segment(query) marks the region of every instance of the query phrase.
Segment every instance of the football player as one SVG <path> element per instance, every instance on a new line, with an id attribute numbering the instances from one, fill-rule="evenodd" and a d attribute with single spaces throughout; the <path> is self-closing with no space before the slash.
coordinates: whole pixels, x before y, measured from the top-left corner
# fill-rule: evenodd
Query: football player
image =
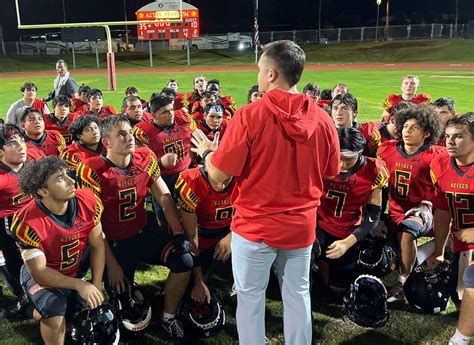
<path id="1" fill-rule="evenodd" d="M 72 136 L 68 128 L 72 123 L 78 116 L 78 115 L 74 113 L 70 113 L 71 103 L 70 99 L 66 96 L 62 95 L 54 98 L 52 103 L 54 112 L 51 114 L 44 115 L 45 127 L 46 130 L 57 130 L 63 137 L 67 146 L 72 143 Z"/>
<path id="2" fill-rule="evenodd" d="M 77 98 L 73 98 L 72 100 L 72 104 L 73 108 L 71 111 L 79 113 L 82 109 L 82 108 L 88 104 L 87 97 L 87 93 L 92 89 L 88 86 L 83 84 L 78 88 L 78 93 L 79 97 Z"/>
<path id="3" fill-rule="evenodd" d="M 417 249 L 416 239 L 426 235 L 430 230 L 431 207 L 428 202 L 434 198 L 434 189 L 430 176 L 430 163 L 444 148 L 433 144 L 437 142 L 442 129 L 441 123 L 433 108 L 426 105 L 415 105 L 400 111 L 396 115 L 395 120 L 399 141 L 392 140 L 384 142 L 380 147 L 378 154 L 380 158 L 384 160 L 390 173 L 389 192 L 390 197 L 388 227 L 391 234 L 397 236 L 400 254 L 400 274 L 396 284 L 391 287 L 389 294 L 389 302 L 404 300 L 403 286 L 415 263 Z M 413 213 L 422 214 L 421 220 L 414 220 L 409 217 Z"/>
<path id="4" fill-rule="evenodd" d="M 221 140 L 224 134 L 228 124 L 227 120 L 223 118 L 225 111 L 223 106 L 219 103 L 208 103 L 204 109 L 204 117 L 201 121 L 196 121 L 196 127 L 200 129 L 212 142 L 217 132 L 219 132 L 220 140 Z"/>
<path id="5" fill-rule="evenodd" d="M 318 104 L 320 93 L 320 87 L 313 83 L 308 83 L 303 89 L 303 93 L 307 95 L 314 100 L 315 103 Z"/>
<path id="6" fill-rule="evenodd" d="M 77 170 L 77 177 L 79 186 L 92 189 L 105 205 L 102 221 L 103 230 L 107 240 L 105 245 L 107 274 L 105 284 L 108 292 L 114 291 L 120 294 L 126 290 L 126 284 L 133 284 L 138 263 L 142 262 L 158 265 L 167 264 L 171 271 L 165 286 L 164 316 L 162 321 L 164 327 L 172 337 L 176 336 L 176 327 L 181 327 L 175 316 L 181 297 L 185 290 L 189 272 L 194 264 L 189 252 L 191 247 L 185 237 L 183 228 L 178 216 L 175 204 L 169 190 L 160 175 L 160 170 L 157 157 L 148 147 L 136 148 L 131 125 L 125 117 L 107 117 L 101 124 L 102 141 L 107 150 L 106 156 L 91 157 L 80 164 Z M 144 206 L 148 189 L 161 206 L 172 231 L 172 236 L 165 230 L 159 230 L 154 216 L 148 216 Z"/>
<path id="7" fill-rule="evenodd" d="M 19 190 L 18 183 L 18 174 L 25 167 L 32 163 L 31 162 L 44 156 L 43 152 L 38 150 L 27 150 L 23 133 L 17 126 L 10 124 L 0 126 L 0 190 L 2 190 L 0 197 L 0 251 L 3 251 L 3 256 L 6 263 L 6 268 L 10 286 L 17 299 L 14 307 L 10 309 L 0 312 L 0 319 L 13 320 L 17 320 L 26 317 L 25 312 L 27 301 L 20 285 L 20 269 L 22 264 L 22 260 L 18 249 L 13 239 L 9 236 L 10 232 L 10 228 L 13 214 L 30 201 L 31 197 L 24 194 Z"/>
<path id="8" fill-rule="evenodd" d="M 237 106 L 235 100 L 232 96 L 224 96 L 220 88 L 220 81 L 216 79 L 213 79 L 208 81 L 206 87 L 206 91 L 209 91 L 213 93 L 217 96 L 218 96 L 219 102 L 222 104 L 226 111 L 227 115 L 227 119 L 230 119 L 233 115 L 237 109 Z"/>
<path id="9" fill-rule="evenodd" d="M 193 269 L 194 286 L 190 295 L 196 302 L 210 302 L 210 293 L 204 278 L 210 267 L 213 260 L 227 261 L 231 253 L 230 242 L 231 238 L 230 225 L 234 210 L 230 200 L 235 184 L 232 178 L 219 185 L 212 184 L 207 175 L 205 167 L 198 167 L 181 172 L 175 187 L 183 225 L 188 236 L 191 240 L 192 248 L 197 263 Z"/>
<path id="10" fill-rule="evenodd" d="M 208 103 L 215 103 L 219 101 L 219 97 L 216 94 L 209 91 L 205 91 L 202 96 L 202 98 L 199 102 L 195 102 L 192 107 L 191 109 L 191 113 L 194 120 L 199 121 L 204 119 L 204 110 Z"/>
<path id="11" fill-rule="evenodd" d="M 101 137 L 99 125 L 100 121 L 96 116 L 88 115 L 86 116 L 82 116 L 76 119 L 71 125 L 69 129 L 73 137 L 74 143 L 65 148 L 61 156 L 61 158 L 67 162 L 68 175 L 76 180 L 76 171 L 79 164 L 89 158 L 98 156 L 107 152 L 101 141 Z"/>
<path id="12" fill-rule="evenodd" d="M 433 102 L 433 103 L 442 123 L 444 129 L 446 126 L 448 121 L 456 116 L 455 105 L 454 100 L 450 98 L 440 98 Z M 437 145 L 446 146 L 446 139 L 443 131 Z"/>
<path id="13" fill-rule="evenodd" d="M 26 144 L 29 150 L 40 150 L 47 156 L 55 155 L 58 156 L 62 153 L 66 145 L 65 140 L 61 134 L 56 130 L 45 130 L 45 123 L 43 115 L 38 110 L 31 108 L 27 108 L 21 116 L 21 126 L 25 131 Z"/>
<path id="14" fill-rule="evenodd" d="M 464 269 L 472 262 L 472 255 L 474 247 L 474 123 L 474 113 L 451 118 L 447 123 L 445 131 L 447 152 L 444 152 L 433 159 L 431 163 L 431 176 L 438 196 L 434 199 L 435 212 L 434 219 L 435 251 L 428 260 L 428 264 L 436 264 L 436 259 L 443 260 L 445 244 L 450 230 L 453 234 L 453 243 L 452 250 L 454 254 L 450 280 L 452 300 L 459 306 L 463 288 L 461 280 Z"/>
<path id="15" fill-rule="evenodd" d="M 423 93 L 417 95 L 416 93 L 420 85 L 420 81 L 417 75 L 405 75 L 402 80 L 401 88 L 402 94 L 391 94 L 386 97 L 384 101 L 384 110 L 381 121 L 383 122 L 387 122 L 390 116 L 391 110 L 399 103 L 403 101 L 409 102 L 415 104 L 427 103 L 431 103 L 432 100 L 430 95 Z"/>
<path id="16" fill-rule="evenodd" d="M 206 91 L 207 80 L 206 79 L 203 75 L 198 75 L 193 78 L 193 92 L 191 93 L 185 94 L 182 99 L 182 106 L 186 108 L 191 111 L 193 105 L 196 101 L 200 101 L 202 98 L 203 93 Z"/>
<path id="17" fill-rule="evenodd" d="M 103 100 L 103 95 L 101 90 L 97 89 L 92 89 L 88 91 L 87 96 L 88 105 L 83 107 L 82 110 L 78 111 L 77 113 L 82 116 L 85 115 L 93 115 L 97 116 L 101 120 L 109 116 L 113 116 L 117 113 L 113 106 L 109 105 L 103 105 L 104 101 Z"/>
<path id="18" fill-rule="evenodd" d="M 125 96 L 133 96 L 137 97 L 140 101 L 142 105 L 142 107 L 144 110 L 147 106 L 147 102 L 139 97 L 138 90 L 136 87 L 132 86 L 131 87 L 127 87 L 125 91 Z"/>
<path id="19" fill-rule="evenodd" d="M 91 191 L 83 189 L 75 191 L 74 180 L 66 175 L 66 163 L 57 157 L 45 157 L 34 162 L 20 172 L 19 187 L 25 195 L 31 195 L 35 198 L 14 215 L 11 230 L 21 250 L 21 254 L 25 263 L 21 270 L 21 285 L 34 307 L 33 317 L 40 322 L 41 335 L 45 344 L 63 344 L 66 327 L 66 318 L 77 306 L 78 301 L 77 294 L 92 309 L 98 307 L 104 300 L 101 289 L 105 260 L 104 241 L 100 221 L 103 207 L 100 201 Z M 90 247 L 90 266 L 92 270 L 92 282 L 81 279 L 86 272 L 81 272 L 81 261 L 87 257 L 86 246 Z"/>
<path id="20" fill-rule="evenodd" d="M 258 85 L 254 85 L 249 89 L 247 97 L 247 103 L 249 104 L 259 99 L 261 99 L 262 95 L 258 88 Z"/>
<path id="21" fill-rule="evenodd" d="M 339 127 L 338 132 L 341 152 L 340 156 L 341 168 L 340 174 L 330 180 L 325 180 L 321 204 L 317 211 L 317 229 L 316 233 L 321 251 L 321 261 L 318 265 L 323 276 L 323 280 L 332 292 L 339 294 L 345 292 L 356 273 L 355 270 L 358 257 L 357 243 L 361 241 L 376 228 L 379 222 L 382 210 L 382 188 L 387 184 L 389 173 L 383 161 L 375 158 L 368 158 L 362 155 L 365 144 L 365 139 L 359 131 L 351 127 Z"/>
<path id="22" fill-rule="evenodd" d="M 331 90 L 331 98 L 334 99 L 337 95 L 349 93 L 349 90 L 346 84 L 341 83 L 337 83 Z"/>
<path id="23" fill-rule="evenodd" d="M 331 115 L 337 128 L 344 127 L 352 127 L 359 130 L 364 137 L 366 141 L 363 154 L 367 156 L 375 156 L 376 153 L 381 140 L 380 132 L 374 123 L 367 123 L 359 124 L 356 119 L 358 111 L 358 103 L 356 98 L 350 93 L 342 93 L 335 96 L 332 101 Z"/>
<path id="24" fill-rule="evenodd" d="M 138 96 L 130 95 L 123 98 L 122 109 L 122 115 L 126 117 L 131 123 L 132 127 L 141 122 L 150 120 L 152 116 L 150 113 L 144 111 L 143 102 Z"/>

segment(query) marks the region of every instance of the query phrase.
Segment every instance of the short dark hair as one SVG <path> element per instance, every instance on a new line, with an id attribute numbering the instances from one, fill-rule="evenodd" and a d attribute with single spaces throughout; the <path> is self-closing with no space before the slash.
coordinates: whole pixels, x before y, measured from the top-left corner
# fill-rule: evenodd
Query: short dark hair
<path id="1" fill-rule="evenodd" d="M 131 125 L 130 122 L 127 117 L 123 116 L 109 116 L 100 122 L 100 128 L 101 138 L 103 139 L 108 137 L 112 129 L 116 127 L 119 123 L 125 122 Z"/>
<path id="2" fill-rule="evenodd" d="M 440 107 L 447 106 L 450 112 L 454 112 L 455 110 L 455 103 L 453 99 L 449 98 L 440 98 L 436 100 L 433 103 L 434 106 L 439 108 Z"/>
<path id="3" fill-rule="evenodd" d="M 38 89 L 36 85 L 32 82 L 25 82 L 21 88 L 20 89 L 21 92 L 23 92 L 27 89 L 35 88 L 36 91 L 38 91 Z"/>
<path id="4" fill-rule="evenodd" d="M 309 83 L 305 85 L 303 89 L 303 93 L 310 92 L 315 93 L 316 96 L 319 96 L 320 94 L 320 90 L 319 86 L 313 83 Z"/>
<path id="5" fill-rule="evenodd" d="M 220 86 L 220 81 L 217 79 L 210 79 L 212 80 L 208 80 L 207 83 L 208 84 L 216 84 Z"/>
<path id="6" fill-rule="evenodd" d="M 55 97 L 54 98 L 52 102 L 53 108 L 53 110 L 56 106 L 57 105 L 65 105 L 69 107 L 71 107 L 71 101 L 69 97 L 64 95 L 59 95 Z"/>
<path id="7" fill-rule="evenodd" d="M 56 156 L 50 156 L 41 158 L 24 167 L 19 173 L 19 178 L 18 185 L 20 189 L 24 194 L 32 196 L 38 196 L 38 189 L 47 188 L 47 182 L 48 178 L 57 172 L 67 167 L 67 163 Z"/>
<path id="8" fill-rule="evenodd" d="M 94 97 L 99 96 L 103 97 L 102 91 L 99 89 L 90 89 L 87 93 L 87 99 L 89 102 L 91 98 Z"/>
<path id="9" fill-rule="evenodd" d="M 410 119 L 415 119 L 423 131 L 430 133 L 429 137 L 425 139 L 425 143 L 436 144 L 443 130 L 443 126 L 433 106 L 422 104 L 414 105 L 400 111 L 395 114 L 395 121 L 396 131 L 399 138 L 402 138 L 402 134 L 403 126 L 406 121 Z"/>
<path id="10" fill-rule="evenodd" d="M 26 122 L 25 121 L 29 114 L 33 113 L 37 113 L 42 115 L 44 119 L 44 116 L 40 110 L 31 107 L 27 107 L 23 112 L 20 117 L 20 123 Z"/>
<path id="11" fill-rule="evenodd" d="M 140 98 L 137 96 L 131 95 L 127 95 L 129 96 L 124 97 L 122 104 L 122 110 L 127 108 L 128 106 L 127 102 L 131 102 L 139 100 L 141 104 L 141 102 Z"/>
<path id="12" fill-rule="evenodd" d="M 134 93 L 137 93 L 138 95 L 138 89 L 135 87 L 133 86 L 129 86 L 131 87 L 127 87 L 125 91 L 125 95 L 130 95 Z"/>
<path id="13" fill-rule="evenodd" d="M 300 79 L 304 68 L 306 58 L 303 50 L 295 43 L 289 40 L 281 40 L 266 44 L 262 48 L 262 55 L 270 59 L 275 62 L 276 66 L 275 66 L 281 74 L 284 79 L 292 86 L 296 85 Z"/>
<path id="14" fill-rule="evenodd" d="M 356 152 L 357 151 L 363 150 L 366 143 L 365 139 L 361 132 L 355 128 L 351 127 L 339 127 L 337 129 L 339 140 L 341 150 L 348 150 Z"/>
<path id="15" fill-rule="evenodd" d="M 79 96 L 81 93 L 85 93 L 87 94 L 91 89 L 90 87 L 84 84 L 83 84 L 79 87 L 78 92 Z"/>
<path id="16" fill-rule="evenodd" d="M 469 112 L 452 118 L 447 122 L 446 127 L 457 126 L 467 126 L 471 135 L 471 139 L 472 137 L 474 140 L 474 112 Z"/>
<path id="17" fill-rule="evenodd" d="M 79 140 L 78 135 L 82 135 L 84 128 L 88 126 L 92 123 L 95 122 L 100 128 L 100 121 L 98 117 L 94 115 L 88 115 L 84 116 L 81 116 L 75 119 L 72 123 L 68 128 L 68 129 L 71 134 L 73 138 L 73 140 Z"/>
<path id="18" fill-rule="evenodd" d="M 210 98 L 214 101 L 213 102 L 218 100 L 218 95 L 210 91 L 204 91 L 202 94 L 202 99 L 206 98 Z"/>
<path id="19" fill-rule="evenodd" d="M 389 112 L 391 116 L 393 116 L 398 112 L 402 110 L 410 107 L 414 105 L 413 103 L 405 101 L 402 101 L 400 102 L 391 108 Z"/>
<path id="20" fill-rule="evenodd" d="M 177 93 L 174 89 L 166 87 L 165 87 L 160 91 L 160 95 L 162 95 L 173 98 L 174 99 L 176 98 L 178 94 Z"/>
<path id="21" fill-rule="evenodd" d="M 356 97 L 350 93 L 342 93 L 344 94 L 339 94 L 334 97 L 332 101 L 332 103 L 333 107 L 336 102 L 342 103 L 350 107 L 354 113 L 355 114 L 359 113 L 358 112 L 358 102 Z"/>
<path id="22" fill-rule="evenodd" d="M 173 99 L 167 96 L 163 95 L 158 95 L 158 96 L 152 99 L 149 103 L 150 110 L 152 114 L 154 114 L 161 108 L 173 103 Z"/>
<path id="23" fill-rule="evenodd" d="M 10 138 L 16 135 L 18 135 L 23 138 L 24 138 L 24 132 L 17 126 L 13 124 L 1 124 L 0 127 L 0 148 L 4 148 L 3 147 L 7 141 L 8 142 Z"/>
<path id="24" fill-rule="evenodd" d="M 258 85 L 254 85 L 249 89 L 248 93 L 247 98 L 248 103 L 251 103 L 251 98 L 252 94 L 259 91 L 259 89 Z"/>
<path id="25" fill-rule="evenodd" d="M 172 78 L 168 80 L 166 84 L 167 85 L 172 82 L 176 83 L 177 84 L 178 84 L 177 80 Z"/>
<path id="26" fill-rule="evenodd" d="M 331 89 L 323 89 L 320 94 L 320 98 L 323 100 L 331 101 L 332 100 Z"/>

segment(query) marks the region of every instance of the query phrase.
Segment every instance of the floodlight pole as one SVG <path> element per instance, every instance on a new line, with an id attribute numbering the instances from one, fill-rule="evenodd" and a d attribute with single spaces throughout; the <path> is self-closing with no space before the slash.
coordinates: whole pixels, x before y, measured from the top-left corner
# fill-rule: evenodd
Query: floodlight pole
<path id="1" fill-rule="evenodd" d="M 377 0 L 376 2 L 377 6 L 377 11 L 376 26 L 375 37 L 375 41 L 379 40 L 378 39 L 378 35 L 379 19 L 379 12 L 380 8 L 381 0 Z"/>
<path id="2" fill-rule="evenodd" d="M 389 5 L 390 0 L 387 0 L 386 7 L 386 22 L 385 26 L 384 39 L 387 40 L 388 40 L 389 36 L 389 25 L 390 7 L 390 3 Z"/>
<path id="3" fill-rule="evenodd" d="M 454 32 L 454 36 L 457 37 L 457 33 L 458 21 L 459 11 L 458 0 L 456 0 L 455 4 L 455 15 Z"/>

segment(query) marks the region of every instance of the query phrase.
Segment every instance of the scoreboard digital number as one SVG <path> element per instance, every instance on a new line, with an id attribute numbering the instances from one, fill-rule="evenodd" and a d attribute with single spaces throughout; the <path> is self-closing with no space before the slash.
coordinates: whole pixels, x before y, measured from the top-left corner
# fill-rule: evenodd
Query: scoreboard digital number
<path id="1" fill-rule="evenodd" d="M 198 10 L 185 10 L 179 11 L 170 10 L 166 11 L 147 11 L 137 12 L 137 20 L 158 20 L 158 23 L 142 24 L 137 24 L 138 40 L 159 40 L 180 39 L 195 38 L 199 37 L 199 14 Z M 183 21 L 182 23 L 172 23 L 168 20 L 180 18 L 181 13 Z"/>

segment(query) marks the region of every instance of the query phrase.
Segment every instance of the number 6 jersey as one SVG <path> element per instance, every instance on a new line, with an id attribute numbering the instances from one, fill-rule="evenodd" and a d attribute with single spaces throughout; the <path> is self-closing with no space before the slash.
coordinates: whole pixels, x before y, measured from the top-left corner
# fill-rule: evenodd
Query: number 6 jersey
<path id="1" fill-rule="evenodd" d="M 91 189 L 102 201 L 104 208 L 102 223 L 103 231 L 107 239 L 115 241 L 131 237 L 141 231 L 147 223 L 147 217 L 144 203 L 149 187 L 161 176 L 156 155 L 147 148 L 137 148 L 133 154 L 129 166 L 123 169 L 116 166 L 103 155 L 90 158 L 79 165 L 77 172 L 77 181 L 79 186 Z"/>

